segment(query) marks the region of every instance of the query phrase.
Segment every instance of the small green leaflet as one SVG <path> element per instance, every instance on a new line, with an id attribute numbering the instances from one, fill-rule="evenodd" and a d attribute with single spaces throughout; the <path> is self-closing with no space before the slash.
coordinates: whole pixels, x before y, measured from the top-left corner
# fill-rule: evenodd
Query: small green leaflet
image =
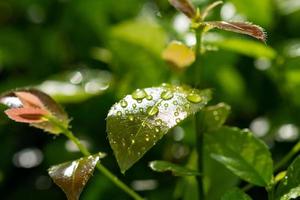
<path id="1" fill-rule="evenodd" d="M 300 196 L 300 170 L 299 172 L 300 166 L 300 156 L 298 156 L 288 168 L 286 175 L 282 180 L 279 185 L 276 192 L 276 200 L 287 200 L 296 198 Z"/>
<path id="2" fill-rule="evenodd" d="M 136 162 L 167 133 L 170 129 L 174 127 L 187 117 L 197 112 L 207 104 L 211 97 L 211 90 L 204 90 L 200 91 L 189 87 L 164 84 L 160 87 L 155 87 L 142 89 L 138 89 L 131 94 L 125 97 L 111 108 L 108 114 L 107 121 L 107 128 L 108 138 L 115 155 L 120 168 L 123 174 L 128 169 Z"/>
<path id="3" fill-rule="evenodd" d="M 98 161 L 106 155 L 99 152 L 97 154 L 81 158 L 77 160 L 56 165 L 48 169 L 48 173 L 53 180 L 65 193 L 68 199 L 69 200 L 78 200 L 83 189 L 86 184 L 91 176 Z"/>
<path id="4" fill-rule="evenodd" d="M 194 170 L 189 169 L 182 166 L 165 161 L 161 161 L 157 160 L 149 163 L 149 167 L 153 170 L 158 172 L 162 172 L 171 171 L 174 176 L 195 176 L 200 175 L 200 173 Z"/>
<path id="5" fill-rule="evenodd" d="M 235 188 L 225 193 L 223 197 L 222 196 L 221 200 L 251 200 L 251 198 L 246 194 L 244 192 L 237 188 Z"/>
<path id="6" fill-rule="evenodd" d="M 211 156 L 216 160 L 220 162 L 226 166 L 233 173 L 246 181 L 259 186 L 267 186 L 272 183 L 273 163 L 272 158 L 267 146 L 260 140 L 253 136 L 253 134 L 247 130 L 241 130 L 236 128 L 223 127 L 215 131 L 210 132 L 209 134 L 205 134 L 205 143 L 207 144 L 208 150 Z"/>

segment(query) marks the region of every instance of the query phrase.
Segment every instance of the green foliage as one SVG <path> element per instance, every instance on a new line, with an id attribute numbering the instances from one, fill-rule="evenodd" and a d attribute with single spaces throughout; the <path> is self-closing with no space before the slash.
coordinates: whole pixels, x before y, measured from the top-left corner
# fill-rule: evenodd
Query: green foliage
<path id="1" fill-rule="evenodd" d="M 167 134 L 169 130 L 177 125 L 186 118 L 203 108 L 211 98 L 211 94 L 210 90 L 205 90 L 201 91 L 187 87 L 183 87 L 163 84 L 161 87 L 148 88 L 135 90 L 132 94 L 125 97 L 111 108 L 108 114 L 107 121 L 107 128 L 108 138 L 120 168 L 123 173 L 133 165 L 137 161 L 166 134 Z"/>
<path id="2" fill-rule="evenodd" d="M 251 198 L 246 194 L 244 192 L 237 188 L 233 189 L 229 191 L 225 194 L 224 195 L 221 199 L 222 200 L 251 200 Z"/>
<path id="3" fill-rule="evenodd" d="M 158 172 L 162 172 L 171 171 L 174 176 L 195 176 L 200 175 L 197 171 L 186 168 L 179 165 L 175 164 L 165 161 L 152 161 L 149 163 L 149 167 L 153 170 Z"/>
<path id="4" fill-rule="evenodd" d="M 294 199 L 300 196 L 300 174 L 299 170 L 300 164 L 300 157 L 297 157 L 288 168 L 286 175 L 280 183 L 277 189 L 276 194 L 276 199 L 285 200 Z"/>
<path id="5" fill-rule="evenodd" d="M 245 180 L 256 185 L 263 186 L 267 186 L 272 184 L 273 163 L 270 152 L 265 144 L 254 136 L 253 137 L 252 133 L 246 130 L 240 130 L 236 128 L 223 127 L 206 135 L 206 142 L 208 146 L 210 154 L 212 157 L 223 164 L 236 175 Z"/>

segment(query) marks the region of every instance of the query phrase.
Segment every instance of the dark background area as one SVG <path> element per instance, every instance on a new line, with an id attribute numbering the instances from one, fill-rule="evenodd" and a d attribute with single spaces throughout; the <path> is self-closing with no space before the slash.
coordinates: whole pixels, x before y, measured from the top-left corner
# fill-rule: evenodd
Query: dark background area
<path id="1" fill-rule="evenodd" d="M 111 106 L 126 94 L 131 93 L 134 89 L 159 85 L 164 82 L 175 83 L 189 83 L 193 74 L 190 69 L 180 73 L 172 70 L 161 58 L 161 53 L 169 41 L 176 39 L 192 45 L 192 33 L 185 26 L 187 19 L 170 6 L 167 0 L 28 0 L 0 0 L 0 92 L 21 87 L 34 86 L 46 92 L 62 103 L 72 120 L 72 129 L 76 135 L 86 143 L 92 152 L 102 151 L 109 155 L 101 162 L 119 177 L 149 199 L 193 199 L 193 187 L 182 187 L 182 183 L 194 184 L 194 180 L 176 178 L 167 173 L 161 174 L 152 171 L 148 166 L 148 161 L 162 159 L 181 164 L 187 163 L 194 143 L 189 119 L 173 130 L 123 176 L 120 172 L 107 139 L 105 118 Z M 207 20 L 242 20 L 249 21 L 264 27 L 269 37 L 266 45 L 246 36 L 220 31 L 212 31 L 205 39 L 207 48 L 214 49 L 203 56 L 202 87 L 214 88 L 214 100 L 210 103 L 225 102 L 232 106 L 232 113 L 227 124 L 243 128 L 249 128 L 270 146 L 275 161 L 281 158 L 292 146 L 298 140 L 300 120 L 300 0 L 230 0 L 214 11 Z M 13 123 L 1 111 L 0 118 L 0 192 L 2 200 L 37 199 L 65 199 L 63 192 L 48 179 L 47 169 L 52 165 L 78 158 L 82 155 L 62 136 L 53 136 L 23 124 Z M 207 193 L 210 200 L 217 199 L 230 187 L 244 184 L 222 166 L 207 157 L 205 177 Z M 130 199 L 127 195 L 116 187 L 105 177 L 96 171 L 80 198 L 85 200 L 108 199 Z M 255 188 L 248 193 L 255 199 L 265 199 L 265 190 Z M 195 0 L 194 3 L 202 7 L 212 1 L 202 0 Z"/>

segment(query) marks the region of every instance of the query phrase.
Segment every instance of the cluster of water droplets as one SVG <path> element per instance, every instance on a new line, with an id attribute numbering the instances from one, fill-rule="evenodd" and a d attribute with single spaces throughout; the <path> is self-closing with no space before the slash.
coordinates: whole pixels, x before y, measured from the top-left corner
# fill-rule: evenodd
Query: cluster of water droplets
<path id="1" fill-rule="evenodd" d="M 163 135 L 167 133 L 169 129 L 174 127 L 188 116 L 198 111 L 200 107 L 205 105 L 208 99 L 204 94 L 195 89 L 188 89 L 178 86 L 173 86 L 166 84 L 164 84 L 159 87 L 140 89 L 135 90 L 132 94 L 126 96 L 112 107 L 108 115 L 108 136 L 113 149 L 117 157 L 123 155 L 125 150 L 129 155 L 140 157 L 158 141 Z M 114 126 L 118 126 L 118 123 L 122 133 Z"/>

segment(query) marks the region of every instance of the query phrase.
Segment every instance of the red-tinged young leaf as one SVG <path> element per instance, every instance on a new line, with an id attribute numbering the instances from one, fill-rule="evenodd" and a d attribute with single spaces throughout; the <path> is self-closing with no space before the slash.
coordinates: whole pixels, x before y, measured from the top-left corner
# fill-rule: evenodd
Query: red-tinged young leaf
<path id="1" fill-rule="evenodd" d="M 188 17 L 190 18 L 194 18 L 196 15 L 196 10 L 195 8 L 189 0 L 169 0 L 169 3 L 179 11 L 183 13 Z"/>
<path id="2" fill-rule="evenodd" d="M 48 120 L 43 117 L 49 114 L 48 113 L 46 110 L 45 110 L 37 108 L 13 108 L 5 111 L 5 114 L 11 119 L 17 122 L 26 123 L 39 123 L 47 121 Z"/>
<path id="3" fill-rule="evenodd" d="M 15 91 L 15 95 L 19 98 L 22 103 L 24 107 L 30 107 L 43 108 L 44 106 L 40 99 L 36 96 L 28 92 L 21 91 L 17 91 L 16 93 Z"/>
<path id="4" fill-rule="evenodd" d="M 67 128 L 69 122 L 67 114 L 64 111 L 51 97 L 44 93 L 40 91 L 33 89 L 23 89 L 21 90 L 17 90 L 6 93 L 0 96 L 0 102 L 8 107 L 13 110 L 7 110 L 5 113 L 12 119 L 18 122 L 28 123 L 32 126 L 42 129 L 45 131 L 55 134 L 59 134 L 62 129 L 50 120 L 48 122 L 47 118 L 53 119 L 59 123 L 66 128 Z M 19 109 L 12 109 L 17 107 Z"/>
<path id="5" fill-rule="evenodd" d="M 214 2 L 205 8 L 202 15 L 201 16 L 202 20 L 204 20 L 207 16 L 211 10 L 212 10 L 219 5 L 223 4 L 223 1 L 217 1 L 215 2 Z"/>
<path id="6" fill-rule="evenodd" d="M 89 179 L 92 175 L 95 167 L 98 161 L 106 155 L 103 153 L 99 153 L 97 154 L 81 158 L 77 160 L 53 166 L 48 170 L 50 176 L 53 180 L 65 193 L 68 199 L 69 200 L 78 200 L 82 191 Z"/>
<path id="7" fill-rule="evenodd" d="M 266 35 L 263 29 L 259 26 L 252 24 L 248 22 L 234 22 L 216 21 L 213 21 L 209 22 L 202 22 L 210 28 L 218 28 L 223 30 L 230 31 L 234 32 L 248 35 L 260 40 L 264 42 L 266 41 Z"/>

